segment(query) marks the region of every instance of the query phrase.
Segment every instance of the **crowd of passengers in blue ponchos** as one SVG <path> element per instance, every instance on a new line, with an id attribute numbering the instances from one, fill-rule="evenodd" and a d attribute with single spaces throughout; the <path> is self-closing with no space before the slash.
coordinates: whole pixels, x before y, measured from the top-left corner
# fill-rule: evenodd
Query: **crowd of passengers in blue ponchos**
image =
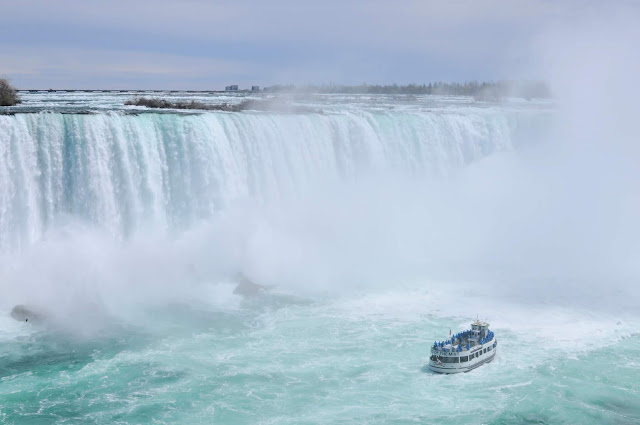
<path id="1" fill-rule="evenodd" d="M 462 341 L 472 335 L 472 331 L 470 330 L 453 335 L 451 340 L 444 341 L 438 342 L 434 342 L 434 347 L 438 350 L 448 352 L 454 350 L 449 347 L 445 348 L 445 346 L 450 344 L 453 345 L 455 341 L 459 339 Z M 483 338 L 479 341 L 479 344 L 483 344 L 492 340 L 495 334 L 491 331 L 488 331 L 487 336 Z M 458 344 L 456 351 L 458 352 L 463 351 L 461 344 Z M 469 343 L 465 346 L 468 351 L 471 347 Z"/>

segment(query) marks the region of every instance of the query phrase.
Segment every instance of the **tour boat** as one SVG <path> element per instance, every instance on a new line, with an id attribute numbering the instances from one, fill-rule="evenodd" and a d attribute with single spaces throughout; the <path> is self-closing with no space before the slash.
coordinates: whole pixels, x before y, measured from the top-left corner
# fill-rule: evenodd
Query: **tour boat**
<path id="1" fill-rule="evenodd" d="M 435 342 L 431 348 L 431 354 L 428 365 L 430 370 L 439 373 L 450 374 L 470 371 L 486 363 L 490 362 L 495 358 L 497 345 L 497 340 L 493 332 L 489 330 L 489 323 L 476 320 L 471 326 L 470 330 L 451 335 L 450 331 L 450 340 L 439 342 Z"/>

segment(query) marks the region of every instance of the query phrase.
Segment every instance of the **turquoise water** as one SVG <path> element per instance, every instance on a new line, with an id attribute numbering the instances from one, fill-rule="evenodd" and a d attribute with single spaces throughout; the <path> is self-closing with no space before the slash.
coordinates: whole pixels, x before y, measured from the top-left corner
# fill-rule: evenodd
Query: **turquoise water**
<path id="1" fill-rule="evenodd" d="M 433 334 L 447 335 L 449 327 L 464 329 L 472 318 L 433 311 L 443 296 L 426 291 L 407 289 L 312 300 L 273 295 L 247 300 L 229 294 L 226 308 L 195 309 L 184 304 L 149 313 L 144 327 L 125 326 L 106 328 L 86 339 L 21 324 L 3 322 L 1 361 L 1 416 L 5 423 L 424 423 L 637 423 L 640 419 L 638 392 L 640 337 L 636 331 L 637 323 L 615 316 L 552 306 L 534 308 L 516 305 L 487 309 L 497 318 L 491 323 L 499 342 L 497 359 L 469 374 L 435 375 L 424 368 Z"/>
<path id="2" fill-rule="evenodd" d="M 587 136 L 607 134 L 591 120 L 580 120 L 580 132 L 565 129 L 553 103 L 536 101 L 495 104 L 436 96 L 317 96 L 284 99 L 319 112 L 155 113 L 123 106 L 131 94 L 30 93 L 20 107 L 0 109 L 0 420 L 9 424 L 211 424 L 385 424 L 640 423 L 640 318 L 637 307 L 639 212 L 632 186 L 636 169 Z M 489 321 L 499 343 L 496 360 L 469 373 L 444 377 L 425 369 L 431 343 L 466 328 L 477 317 Z M 42 323 L 15 321 L 9 313 L 18 304 L 26 304 L 44 316 Z M 247 278 L 265 287 L 253 295 L 234 294 L 236 285 Z M 196 100 L 214 103 L 239 99 L 200 94 Z M 165 94 L 188 99 L 192 94 Z"/>

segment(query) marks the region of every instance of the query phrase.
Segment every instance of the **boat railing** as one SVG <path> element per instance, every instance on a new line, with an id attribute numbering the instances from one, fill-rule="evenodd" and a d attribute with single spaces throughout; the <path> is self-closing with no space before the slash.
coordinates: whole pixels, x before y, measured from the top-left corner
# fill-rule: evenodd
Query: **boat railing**
<path id="1" fill-rule="evenodd" d="M 439 342 L 435 341 L 432 347 L 432 351 L 449 353 L 450 352 L 456 352 L 467 351 L 473 346 L 471 345 L 473 333 L 472 329 L 462 332 L 453 335 L 449 340 Z M 487 331 L 487 335 L 480 339 L 477 343 L 481 345 L 493 341 L 495 334 L 491 331 Z M 465 341 L 468 343 L 463 347 Z"/>

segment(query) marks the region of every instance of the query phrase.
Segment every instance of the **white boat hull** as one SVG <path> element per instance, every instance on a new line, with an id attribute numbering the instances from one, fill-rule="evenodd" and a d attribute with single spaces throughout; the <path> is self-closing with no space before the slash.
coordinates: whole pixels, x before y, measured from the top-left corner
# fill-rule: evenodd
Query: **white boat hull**
<path id="1" fill-rule="evenodd" d="M 468 372 L 477 368 L 484 364 L 491 362 L 495 358 L 496 352 L 494 349 L 490 354 L 486 353 L 485 358 L 477 358 L 469 362 L 461 364 L 438 364 L 437 362 L 429 361 L 429 369 L 434 372 L 444 374 L 452 374 L 457 373 Z"/>
<path id="2" fill-rule="evenodd" d="M 490 362 L 495 358 L 497 349 L 497 341 L 491 341 L 491 343 L 482 345 L 467 351 L 466 350 L 456 354 L 449 355 L 449 358 L 465 356 L 469 357 L 470 354 L 483 351 L 487 347 L 491 346 L 491 351 L 481 354 L 466 362 L 453 363 L 439 362 L 437 360 L 433 360 L 433 356 L 430 358 L 428 366 L 431 371 L 443 374 L 450 374 L 468 372 Z"/>

